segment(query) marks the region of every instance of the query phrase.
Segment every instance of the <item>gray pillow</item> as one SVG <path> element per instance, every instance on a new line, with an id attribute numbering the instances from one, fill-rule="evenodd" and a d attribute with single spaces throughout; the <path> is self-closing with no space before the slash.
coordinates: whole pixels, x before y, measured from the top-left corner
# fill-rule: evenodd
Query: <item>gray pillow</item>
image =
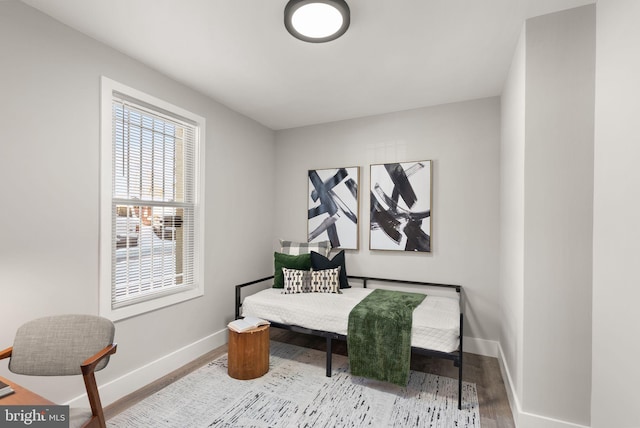
<path id="1" fill-rule="evenodd" d="M 322 241 L 318 242 L 304 243 L 292 241 L 280 240 L 281 248 L 281 253 L 285 254 L 294 255 L 307 254 L 314 251 L 327 257 L 331 250 L 331 245 L 330 241 Z"/>

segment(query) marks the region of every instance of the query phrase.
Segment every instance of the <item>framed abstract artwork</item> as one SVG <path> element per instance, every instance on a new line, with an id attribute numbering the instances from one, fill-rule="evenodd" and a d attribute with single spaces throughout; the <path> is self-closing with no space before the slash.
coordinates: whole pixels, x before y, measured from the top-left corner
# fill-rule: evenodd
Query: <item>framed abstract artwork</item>
<path id="1" fill-rule="evenodd" d="M 348 167 L 344 168 L 308 170 L 308 242 L 330 241 L 333 248 L 350 249 L 358 249 L 359 234 L 358 225 L 359 201 L 358 197 L 359 175 L 359 167 Z"/>
<path id="2" fill-rule="evenodd" d="M 422 161 L 371 165 L 370 176 L 370 250 L 387 250 L 425 252 L 431 252 L 431 205 L 432 201 L 431 192 L 432 164 L 430 160 Z"/>

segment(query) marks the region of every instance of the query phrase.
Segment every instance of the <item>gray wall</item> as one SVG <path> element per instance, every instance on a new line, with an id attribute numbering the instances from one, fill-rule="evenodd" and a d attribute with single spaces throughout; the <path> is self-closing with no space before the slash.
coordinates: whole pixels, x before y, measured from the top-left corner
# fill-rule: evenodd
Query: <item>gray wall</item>
<path id="1" fill-rule="evenodd" d="M 0 50 L 2 57 L 0 84 L 2 125 L 0 129 L 0 222 L 3 226 L 0 241 L 0 289 L 3 305 L 0 317 L 0 347 L 9 346 L 19 325 L 30 319 L 56 313 L 98 313 L 99 116 L 100 75 L 106 76 L 206 117 L 206 248 L 204 297 L 119 322 L 116 337 L 119 347 L 108 369 L 99 373 L 99 383 L 113 385 L 102 389 L 105 403 L 194 358 L 194 354 L 226 341 L 226 324 L 233 316 L 233 284 L 258 277 L 270 271 L 273 236 L 263 226 L 273 224 L 274 132 L 240 115 L 188 88 L 18 2 L 0 3 Z M 81 379 L 59 380 L 10 376 L 56 402 L 64 402 L 84 393 Z M 267 207 L 259 218 L 252 217 L 258 207 Z M 4 361 L 0 366 L 0 375 L 8 375 Z"/>
<path id="2" fill-rule="evenodd" d="M 523 27 L 501 98 L 500 218 L 500 281 L 499 298 L 501 318 L 501 328 L 500 341 L 507 378 L 505 384 L 510 381 L 517 397 L 522 397 L 522 369 L 524 333 L 523 329 L 524 305 L 524 223 L 525 125 L 526 43 L 526 31 Z"/>
<path id="3" fill-rule="evenodd" d="M 590 419 L 591 357 L 591 330 L 593 187 L 593 143 L 595 74 L 595 6 L 591 5 L 532 19 L 527 22 L 526 51 L 527 73 L 526 78 L 525 171 L 524 328 L 523 393 L 525 410 L 557 419 L 589 425 Z"/>
<path id="4" fill-rule="evenodd" d="M 597 428 L 617 427 L 628 428 L 640 426 L 637 386 L 640 382 L 640 366 L 637 361 L 640 354 L 639 324 L 637 304 L 640 299 L 640 271 L 637 264 L 640 259 L 639 183 L 640 131 L 638 124 L 640 89 L 640 2 L 633 0 L 599 0 L 597 7 L 597 31 L 595 155 L 593 303 L 593 376 L 592 427 Z"/>
<path id="5" fill-rule="evenodd" d="M 348 166 L 360 166 L 360 250 L 347 252 L 347 270 L 349 274 L 461 284 L 465 287 L 468 303 L 466 336 L 494 341 L 499 339 L 499 318 L 497 310 L 499 211 L 498 193 L 499 185 L 499 161 L 500 119 L 498 98 L 491 98 L 281 131 L 277 131 L 276 166 L 277 207 L 288 207 L 279 211 L 275 224 L 276 238 L 304 241 L 306 237 L 307 183 L 307 170 Z M 419 254 L 369 250 L 369 166 L 372 164 L 433 159 L 432 252 Z"/>
<path id="6" fill-rule="evenodd" d="M 595 6 L 591 5 L 527 20 L 524 38 L 516 52 L 503 100 L 502 183 L 502 238 L 501 278 L 503 325 L 501 343 L 515 396 L 517 419 L 521 427 L 558 426 L 567 423 L 590 425 L 591 409 L 591 333 L 593 222 L 593 147 L 595 72 Z"/>

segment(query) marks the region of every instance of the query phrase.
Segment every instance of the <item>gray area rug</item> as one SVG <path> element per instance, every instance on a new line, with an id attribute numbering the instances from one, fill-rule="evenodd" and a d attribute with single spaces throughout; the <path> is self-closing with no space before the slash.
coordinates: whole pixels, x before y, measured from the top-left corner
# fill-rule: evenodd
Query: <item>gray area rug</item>
<path id="1" fill-rule="evenodd" d="M 476 385 L 463 382 L 463 410 L 457 410 L 457 380 L 419 372 L 411 371 L 408 387 L 403 387 L 352 376 L 348 372 L 348 358 L 340 355 L 333 355 L 333 375 L 329 378 L 325 376 L 325 354 L 319 351 L 271 341 L 270 371 L 260 379 L 240 381 L 227 376 L 227 354 L 177 381 L 106 422 L 111 428 L 147 427 L 151 428 L 234 427 L 437 427 L 445 428 L 458 427 L 476 428 L 480 425 Z"/>

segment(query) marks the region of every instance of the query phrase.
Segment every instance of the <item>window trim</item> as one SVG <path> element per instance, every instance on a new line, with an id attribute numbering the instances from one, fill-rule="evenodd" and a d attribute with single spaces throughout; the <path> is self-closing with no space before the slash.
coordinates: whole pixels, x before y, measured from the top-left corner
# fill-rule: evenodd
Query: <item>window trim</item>
<path id="1" fill-rule="evenodd" d="M 99 314 L 114 321 L 128 318 L 199 297 L 204 295 L 204 188 L 205 178 L 204 174 L 205 118 L 143 92 L 102 76 L 101 81 L 101 95 L 100 177 L 99 268 Z M 113 136 L 112 131 L 112 107 L 114 92 L 130 97 L 157 108 L 159 112 L 166 111 L 178 116 L 183 117 L 196 123 L 196 155 L 198 160 L 195 166 L 197 179 L 195 195 L 197 241 L 195 245 L 196 258 L 194 264 L 196 285 L 182 291 L 164 295 L 161 294 L 155 298 L 133 303 L 129 305 L 116 308 L 112 308 L 112 182 L 113 178 L 112 161 Z"/>

